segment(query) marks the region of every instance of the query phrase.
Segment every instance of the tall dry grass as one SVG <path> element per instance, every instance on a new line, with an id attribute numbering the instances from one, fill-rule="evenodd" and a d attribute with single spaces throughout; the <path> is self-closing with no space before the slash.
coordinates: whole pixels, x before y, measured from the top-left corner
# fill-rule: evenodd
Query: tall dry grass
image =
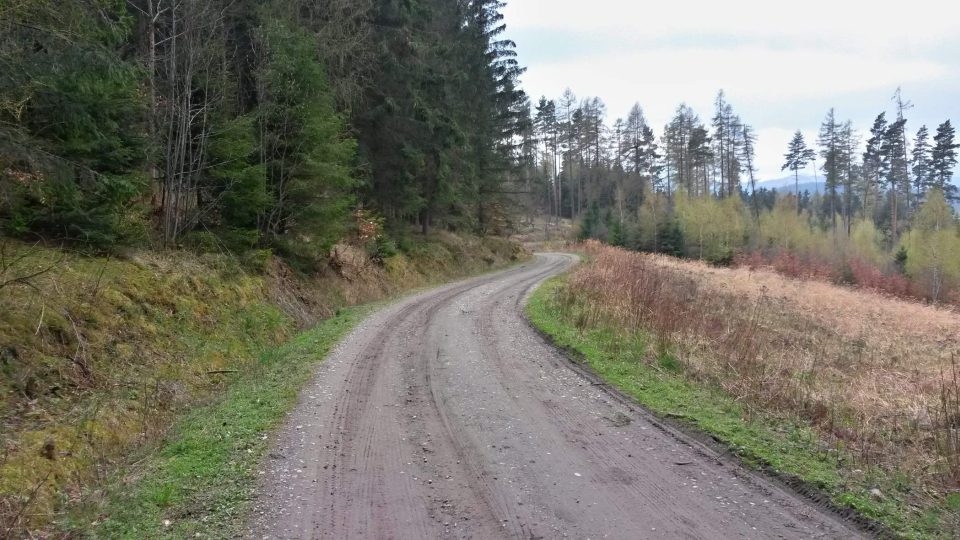
<path id="1" fill-rule="evenodd" d="M 953 358 L 960 349 L 960 315 L 955 311 L 822 282 L 792 279 L 771 271 L 719 268 L 663 256 L 637 253 L 588 242 L 581 247 L 592 259 L 573 273 L 560 298 L 562 306 L 577 303 L 578 325 L 612 324 L 626 330 L 647 332 L 653 339 L 652 356 L 670 351 L 689 377 L 718 385 L 745 404 L 747 415 L 759 410 L 798 414 L 821 433 L 825 442 L 848 449 L 859 465 L 872 465 L 905 474 L 920 484 L 943 492 L 960 486 L 960 384 Z"/>

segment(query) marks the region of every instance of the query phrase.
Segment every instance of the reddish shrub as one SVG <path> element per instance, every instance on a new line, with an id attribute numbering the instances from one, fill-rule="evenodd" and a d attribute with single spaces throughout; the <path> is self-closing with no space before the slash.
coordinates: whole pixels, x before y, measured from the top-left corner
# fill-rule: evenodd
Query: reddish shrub
<path id="1" fill-rule="evenodd" d="M 929 296 L 919 289 L 918 285 L 902 274 L 884 270 L 869 262 L 856 258 L 846 261 L 843 268 L 832 262 L 809 255 L 802 255 L 782 250 L 772 254 L 756 251 L 738 254 L 733 261 L 733 267 L 745 267 L 753 270 L 770 269 L 782 275 L 797 279 L 810 279 L 837 284 L 848 283 L 860 288 L 879 292 L 906 299 L 929 299 Z M 944 303 L 960 305 L 960 291 L 949 291 L 941 298 Z"/>
<path id="2" fill-rule="evenodd" d="M 746 267 L 752 270 L 756 270 L 770 266 L 765 256 L 760 251 L 752 251 L 747 253 L 738 253 L 734 256 L 733 263 L 733 267 Z"/>
<path id="3" fill-rule="evenodd" d="M 793 253 L 781 252 L 778 257 L 774 262 L 774 267 L 777 268 L 778 264 L 783 265 L 788 270 L 792 272 L 791 276 L 803 279 L 814 279 L 831 282 L 839 282 L 841 274 L 833 263 L 809 255 L 805 256 L 801 256 Z"/>
<path id="4" fill-rule="evenodd" d="M 855 283 L 859 287 L 877 291 L 900 297 L 911 297 L 911 284 L 905 276 L 899 274 L 883 272 L 880 268 L 868 262 L 856 258 L 849 261 L 850 270 Z"/>

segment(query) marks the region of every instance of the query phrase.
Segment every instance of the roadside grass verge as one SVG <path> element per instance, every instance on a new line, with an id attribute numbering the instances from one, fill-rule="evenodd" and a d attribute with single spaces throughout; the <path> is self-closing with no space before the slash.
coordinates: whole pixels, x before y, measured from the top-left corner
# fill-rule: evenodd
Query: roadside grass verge
<path id="1" fill-rule="evenodd" d="M 361 245 L 341 244 L 310 274 L 302 273 L 264 250 L 235 254 L 206 251 L 201 245 L 178 251 L 139 250 L 100 256 L 0 238 L 0 538 L 63 538 L 63 524 L 76 508 L 98 505 L 105 487 L 117 475 L 170 439 L 170 428 L 195 409 L 222 398 L 233 383 L 259 365 L 263 351 L 272 350 L 345 307 L 383 300 L 411 290 L 501 268 L 528 257 L 522 246 L 505 238 L 464 236 L 441 231 L 425 237 L 413 235 L 401 248 L 391 244 L 373 254 Z M 85 530 L 74 523 L 73 535 Z"/>
<path id="2" fill-rule="evenodd" d="M 791 484 L 816 488 L 810 494 L 822 493 L 838 508 L 848 508 L 869 519 L 882 524 L 892 535 L 910 538 L 951 538 L 955 533 L 949 497 L 938 505 L 919 507 L 909 500 L 910 491 L 919 489 L 914 479 L 893 473 L 880 467 L 858 462 L 855 455 L 840 441 L 827 441 L 799 415 L 760 407 L 735 397 L 721 386 L 707 380 L 692 378 L 683 360 L 664 338 L 644 328 L 623 328 L 596 314 L 596 308 L 583 297 L 579 298 L 569 292 L 569 275 L 547 281 L 533 293 L 526 308 L 528 320 L 560 346 L 569 350 L 596 374 L 656 414 L 711 436 L 749 465 L 773 473 Z"/>
<path id="3" fill-rule="evenodd" d="M 374 309 L 376 304 L 346 308 L 282 346 L 264 352 L 257 363 L 238 376 L 221 399 L 195 409 L 175 425 L 169 437 L 158 449 L 144 453 L 143 459 L 108 489 L 105 504 L 85 508 L 73 515 L 70 529 L 85 531 L 92 538 L 221 538 L 243 537 L 244 517 L 250 506 L 258 477 L 257 468 L 268 446 L 268 434 L 275 429 L 295 403 L 301 388 L 313 374 L 317 365 L 339 341 Z"/>
<path id="4" fill-rule="evenodd" d="M 262 348 L 258 358 L 236 371 L 226 369 L 223 391 L 180 417 L 158 443 L 144 446 L 126 458 L 117 472 L 105 482 L 101 492 L 72 507 L 57 529 L 69 536 L 97 538 L 240 538 L 248 536 L 245 527 L 258 483 L 259 467 L 269 446 L 269 439 L 296 403 L 301 390 L 336 344 L 371 313 L 399 298 L 450 280 L 503 270 L 527 259 L 521 256 L 508 263 L 506 257 L 475 261 L 465 257 L 460 267 L 432 273 L 420 268 L 414 276 L 425 281 L 409 283 L 386 299 L 342 308 L 282 345 Z M 514 251 L 512 245 L 505 244 L 507 252 Z"/>

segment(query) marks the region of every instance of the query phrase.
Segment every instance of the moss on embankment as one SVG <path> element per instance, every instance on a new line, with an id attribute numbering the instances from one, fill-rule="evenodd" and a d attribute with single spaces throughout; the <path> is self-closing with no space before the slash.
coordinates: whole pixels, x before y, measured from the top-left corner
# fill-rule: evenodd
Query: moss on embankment
<path id="1" fill-rule="evenodd" d="M 333 260 L 308 278 L 265 256 L 255 262 L 262 271 L 251 272 L 251 264 L 229 256 L 181 252 L 135 252 L 122 257 L 88 257 L 62 250 L 3 241 L 0 280 L 0 322 L 0 536 L 13 537 L 48 528 L 64 515 L 64 509 L 95 500 L 116 471 L 129 464 L 130 456 L 144 457 L 164 439 L 173 423 L 199 405 L 213 401 L 294 335 L 346 306 L 386 298 L 409 289 L 488 270 L 527 256 L 516 244 L 501 238 L 473 238 L 441 233 L 407 246 L 406 250 L 374 263 L 362 250 L 344 246 Z"/>

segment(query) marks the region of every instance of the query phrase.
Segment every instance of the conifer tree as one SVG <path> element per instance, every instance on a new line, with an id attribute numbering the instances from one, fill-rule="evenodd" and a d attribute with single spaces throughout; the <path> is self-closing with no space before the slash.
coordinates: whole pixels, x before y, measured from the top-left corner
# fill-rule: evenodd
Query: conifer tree
<path id="1" fill-rule="evenodd" d="M 557 162 L 560 136 L 556 105 L 554 101 L 541 97 L 536 108 L 536 116 L 534 120 L 534 127 L 543 146 L 543 157 L 544 173 L 549 176 L 550 197 L 552 213 L 558 222 L 561 215 L 561 192 L 559 184 L 558 167 Z"/>
<path id="2" fill-rule="evenodd" d="M 912 157 L 911 162 L 913 177 L 913 185 L 916 192 L 916 200 L 919 205 L 922 202 L 923 196 L 930 184 L 932 175 L 929 139 L 929 133 L 927 128 L 924 124 L 918 130 L 915 136 L 912 152 L 911 153 Z"/>
<path id="3" fill-rule="evenodd" d="M 859 143 L 858 135 L 854 130 L 851 121 L 846 121 L 840 129 L 840 149 L 841 171 L 843 191 L 842 199 L 843 203 L 842 214 L 845 232 L 849 236 L 852 230 L 853 218 L 853 208 L 854 188 L 859 170 L 855 163 L 854 152 Z"/>
<path id="4" fill-rule="evenodd" d="M 901 192 L 905 190 L 909 191 L 909 179 L 906 174 L 908 165 L 906 161 L 906 151 L 903 136 L 906 120 L 900 118 L 887 126 L 881 144 L 880 151 L 887 165 L 886 178 L 890 208 L 891 229 L 891 236 L 895 241 L 899 235 L 898 215 L 901 199 Z"/>
<path id="5" fill-rule="evenodd" d="M 901 87 L 897 87 L 891 100 L 895 102 L 897 119 L 890 127 L 893 131 L 887 136 L 891 138 L 898 136 L 897 144 L 890 149 L 896 148 L 897 153 L 891 161 L 891 167 L 895 168 L 895 172 L 899 180 L 908 212 L 911 208 L 910 201 L 911 197 L 910 168 L 910 158 L 907 133 L 907 121 L 904 112 L 914 107 L 910 101 L 904 100 Z"/>
<path id="6" fill-rule="evenodd" d="M 327 83 L 325 74 L 316 57 L 315 41 L 303 29 L 278 17 L 264 27 L 258 48 L 264 52 L 257 73 L 259 89 L 258 130 L 269 203 L 258 218 L 259 226 L 267 241 L 288 256 L 310 261 L 320 258 L 344 232 L 353 203 L 352 189 L 355 185 L 353 170 L 357 142 L 345 136 L 344 120 L 335 112 L 333 94 Z"/>
<path id="7" fill-rule="evenodd" d="M 870 136 L 866 143 L 866 148 L 862 156 L 863 172 L 863 213 L 865 218 L 871 218 L 875 209 L 872 205 L 875 195 L 879 193 L 882 183 L 888 174 L 889 164 L 889 158 L 883 151 L 883 142 L 887 127 L 885 113 L 880 113 L 875 119 L 870 131 Z"/>
<path id="8" fill-rule="evenodd" d="M 837 228 L 836 215 L 838 204 L 838 188 L 842 180 L 843 166 L 842 126 L 836 118 L 835 111 L 831 108 L 828 112 L 826 117 L 821 125 L 818 142 L 820 147 L 820 155 L 823 160 L 822 170 L 825 174 L 825 194 L 826 202 L 824 208 L 829 214 L 829 219 L 834 233 Z"/>
<path id="9" fill-rule="evenodd" d="M 15 2 L 4 5 L 0 19 L 0 227 L 16 235 L 35 234 L 106 248 L 117 242 L 139 240 L 145 235 L 142 208 L 135 203 L 145 190 L 145 179 L 141 170 L 146 143 L 142 121 L 144 106 L 139 90 L 136 66 L 122 58 L 121 51 L 131 31 L 123 6 L 114 2 Z"/>
<path id="10" fill-rule="evenodd" d="M 756 183 L 755 176 L 756 172 L 755 161 L 755 150 L 757 138 L 752 126 L 746 124 L 742 124 L 740 134 L 742 155 L 750 186 L 750 199 L 755 221 L 759 224 L 760 211 L 756 194 Z"/>
<path id="11" fill-rule="evenodd" d="M 719 173 L 719 186 L 713 190 L 722 196 L 729 196 L 738 192 L 740 184 L 741 163 L 740 162 L 742 137 L 741 139 L 742 126 L 739 118 L 733 111 L 732 105 L 727 101 L 722 89 L 715 98 L 715 112 L 712 122 L 714 130 L 713 136 L 715 164 Z"/>
<path id="12" fill-rule="evenodd" d="M 780 169 L 793 171 L 795 178 L 796 209 L 798 214 L 801 212 L 799 186 L 799 170 L 803 169 L 815 159 L 815 151 L 811 148 L 807 147 L 802 132 L 798 129 L 789 143 L 787 152 L 784 156 L 786 161 Z"/>
<path id="13" fill-rule="evenodd" d="M 955 130 L 950 121 L 949 119 L 938 126 L 934 138 L 934 143 L 931 153 L 931 185 L 941 190 L 948 200 L 958 200 L 958 187 L 951 182 L 953 170 L 957 162 L 957 149 L 960 145 L 955 142 Z"/>

